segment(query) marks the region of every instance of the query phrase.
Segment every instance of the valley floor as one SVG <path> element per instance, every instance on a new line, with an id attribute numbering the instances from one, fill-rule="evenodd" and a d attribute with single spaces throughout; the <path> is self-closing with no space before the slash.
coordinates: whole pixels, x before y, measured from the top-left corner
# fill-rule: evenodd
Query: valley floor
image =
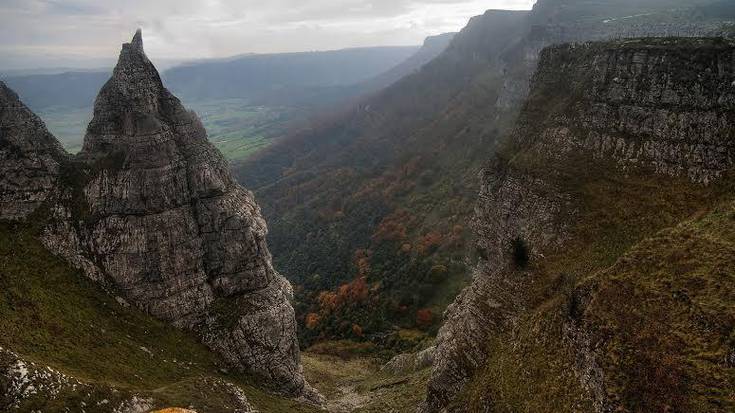
<path id="1" fill-rule="evenodd" d="M 380 370 L 385 363 L 379 359 L 363 355 L 340 355 L 326 354 L 322 351 L 317 352 L 309 350 L 301 354 L 307 380 L 327 398 L 327 410 L 331 413 L 391 413 L 415 412 L 425 393 L 425 387 L 429 377 L 430 369 L 394 374 Z"/>

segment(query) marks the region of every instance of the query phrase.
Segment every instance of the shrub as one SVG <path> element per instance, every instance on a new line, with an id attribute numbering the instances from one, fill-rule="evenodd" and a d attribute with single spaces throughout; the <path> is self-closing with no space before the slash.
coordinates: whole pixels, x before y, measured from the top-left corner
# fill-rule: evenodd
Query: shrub
<path id="1" fill-rule="evenodd" d="M 317 326 L 321 320 L 319 314 L 313 313 L 309 313 L 306 317 L 305 323 L 307 328 L 310 330 L 312 330 L 317 327 Z"/>
<path id="2" fill-rule="evenodd" d="M 433 321 L 433 312 L 429 309 L 419 309 L 416 314 L 416 322 L 417 326 L 421 327 L 426 328 L 432 325 Z"/>
<path id="3" fill-rule="evenodd" d="M 512 252 L 514 264 L 519 268 L 524 268 L 528 265 L 530 258 L 529 249 L 525 240 L 520 237 L 516 237 L 512 242 Z"/>

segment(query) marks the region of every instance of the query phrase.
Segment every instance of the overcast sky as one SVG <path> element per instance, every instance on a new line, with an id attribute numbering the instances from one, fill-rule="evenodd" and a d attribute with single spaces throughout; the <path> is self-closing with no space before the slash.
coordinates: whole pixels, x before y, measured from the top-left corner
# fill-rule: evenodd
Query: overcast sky
<path id="1" fill-rule="evenodd" d="M 483 13 L 486 9 L 529 9 L 536 0 L 198 0 L 0 0 L 0 69 L 69 65 L 95 66 L 115 58 L 121 43 L 130 39 L 136 27 L 143 27 L 146 52 L 155 60 L 221 57 L 253 52 L 257 53 L 337 49 L 349 47 L 420 44 L 425 36 L 462 29 L 470 17 Z"/>

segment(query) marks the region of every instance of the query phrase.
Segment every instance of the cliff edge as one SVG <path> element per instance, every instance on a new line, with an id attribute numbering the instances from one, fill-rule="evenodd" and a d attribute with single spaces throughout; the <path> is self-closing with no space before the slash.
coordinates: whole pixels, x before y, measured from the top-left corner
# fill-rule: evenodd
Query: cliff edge
<path id="1" fill-rule="evenodd" d="M 735 43 L 721 39 L 663 38 L 555 46 L 543 50 L 528 100 L 512 135 L 486 169 L 474 220 L 480 259 L 472 283 L 448 310 L 437 340 L 437 350 L 424 411 L 554 411 L 585 412 L 640 411 L 725 412 L 734 408 L 731 390 L 735 384 L 732 359 L 735 310 L 731 304 L 735 283 L 732 165 L 735 160 Z"/>

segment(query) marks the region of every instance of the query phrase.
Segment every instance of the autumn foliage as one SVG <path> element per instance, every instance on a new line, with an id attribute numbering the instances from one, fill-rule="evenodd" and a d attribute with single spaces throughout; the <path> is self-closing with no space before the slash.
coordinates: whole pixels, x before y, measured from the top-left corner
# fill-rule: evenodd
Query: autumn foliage
<path id="1" fill-rule="evenodd" d="M 365 277 L 369 274 L 370 270 L 370 259 L 373 253 L 369 250 L 359 249 L 355 251 L 354 258 L 354 263 L 358 271 L 358 277 Z"/>
<path id="2" fill-rule="evenodd" d="M 420 327 L 426 328 L 431 326 L 434 318 L 433 313 L 430 309 L 419 309 L 416 314 L 416 325 Z"/>
<path id="3" fill-rule="evenodd" d="M 373 234 L 372 239 L 375 241 L 399 241 L 404 240 L 407 236 L 407 229 L 406 225 L 411 222 L 412 218 L 408 211 L 403 210 L 399 210 L 385 217 L 378 226 Z"/>
<path id="4" fill-rule="evenodd" d="M 330 291 L 323 291 L 319 294 L 317 299 L 320 309 L 324 313 L 331 313 L 345 306 L 360 303 L 367 301 L 369 294 L 369 287 L 365 276 L 357 278 L 351 282 L 338 287 L 336 292 Z"/>
<path id="5" fill-rule="evenodd" d="M 416 247 L 417 250 L 420 254 L 425 255 L 431 252 L 435 248 L 441 245 L 444 238 L 443 238 L 442 234 L 436 231 L 432 231 L 423 236 Z"/>
<path id="6" fill-rule="evenodd" d="M 306 317 L 305 323 L 306 327 L 310 330 L 312 330 L 317 327 L 317 326 L 321 320 L 321 318 L 319 314 L 313 313 L 309 313 Z"/>

